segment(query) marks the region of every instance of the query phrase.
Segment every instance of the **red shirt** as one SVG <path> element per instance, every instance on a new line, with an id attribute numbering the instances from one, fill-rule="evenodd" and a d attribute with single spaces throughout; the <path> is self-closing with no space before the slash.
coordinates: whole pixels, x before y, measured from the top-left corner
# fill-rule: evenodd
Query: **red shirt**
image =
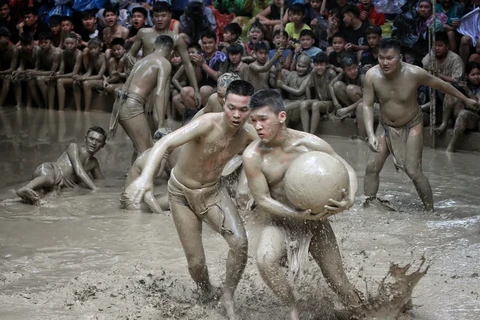
<path id="1" fill-rule="evenodd" d="M 383 25 L 385 22 L 385 17 L 384 13 L 380 13 L 376 11 L 375 7 L 372 4 L 372 9 L 369 15 L 368 16 L 368 21 L 364 21 L 374 25 L 380 26 Z M 358 5 L 361 15 L 363 8 L 361 4 Z"/>

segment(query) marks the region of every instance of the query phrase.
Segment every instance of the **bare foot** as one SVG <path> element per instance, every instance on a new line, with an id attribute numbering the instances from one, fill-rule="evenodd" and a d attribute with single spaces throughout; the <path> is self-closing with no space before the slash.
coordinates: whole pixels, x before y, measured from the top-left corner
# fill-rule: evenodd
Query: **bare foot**
<path id="1" fill-rule="evenodd" d="M 368 207 L 373 204 L 375 203 L 380 205 L 386 208 L 390 211 L 393 211 L 400 212 L 400 211 L 397 207 L 390 203 L 390 201 L 378 198 L 379 197 L 373 196 L 372 197 L 368 197 L 364 200 L 363 205 L 363 207 Z"/>
<path id="2" fill-rule="evenodd" d="M 289 320 L 299 320 L 300 318 L 299 313 L 300 315 L 300 313 L 296 304 L 292 305 L 294 306 L 291 306 L 287 314 L 286 319 Z"/>
<path id="3" fill-rule="evenodd" d="M 239 318 L 237 315 L 235 308 L 234 300 L 232 295 L 225 293 L 224 293 L 220 301 L 220 302 L 223 306 L 225 309 L 227 314 L 227 318 L 231 320 L 238 320 Z"/>
<path id="4" fill-rule="evenodd" d="M 37 193 L 33 190 L 29 188 L 24 187 L 16 191 L 16 194 L 26 202 L 30 204 L 37 204 L 40 199 Z"/>
<path id="5" fill-rule="evenodd" d="M 440 126 L 434 129 L 435 133 L 439 135 L 443 133 L 446 129 L 447 125 L 446 127 L 446 124 L 441 124 Z"/>
<path id="6" fill-rule="evenodd" d="M 202 304 L 206 304 L 213 301 L 218 301 L 220 297 L 221 289 L 217 287 L 210 286 L 210 287 L 206 289 L 202 288 L 199 287 L 197 292 L 196 293 L 198 301 Z"/>

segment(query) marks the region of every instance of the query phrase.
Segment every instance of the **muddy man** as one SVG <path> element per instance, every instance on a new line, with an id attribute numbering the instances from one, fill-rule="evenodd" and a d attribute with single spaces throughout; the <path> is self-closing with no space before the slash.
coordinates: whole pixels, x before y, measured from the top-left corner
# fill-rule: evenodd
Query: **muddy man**
<path id="1" fill-rule="evenodd" d="M 168 186 L 171 213 L 187 259 L 189 272 L 195 282 L 206 297 L 212 296 L 213 290 L 209 277 L 202 240 L 202 228 L 203 222 L 223 236 L 230 247 L 226 265 L 226 276 L 224 292 L 221 300 L 230 319 L 237 319 L 234 303 L 234 293 L 246 265 L 248 245 L 246 233 L 238 212 L 225 187 L 219 183 L 225 165 L 236 155 L 242 152 L 247 145 L 257 137 L 253 127 L 246 123 L 250 112 L 247 104 L 255 89 L 250 83 L 242 80 L 235 80 L 227 88 L 223 113 L 210 113 L 193 120 L 183 127 L 169 134 L 156 143 L 151 151 L 141 175 L 126 188 L 124 196 L 129 197 L 134 204 L 140 203 L 143 198 L 153 211 L 160 206 L 151 204 L 155 201 L 153 197 L 153 179 L 167 152 L 182 146 L 178 160 L 170 175 Z"/>
<path id="2" fill-rule="evenodd" d="M 393 157 L 396 168 L 404 170 L 413 182 L 426 210 L 434 210 L 433 196 L 430 184 L 422 169 L 423 133 L 423 117 L 417 101 L 417 88 L 421 85 L 429 86 L 453 96 L 463 101 L 470 107 L 479 106 L 476 101 L 468 98 L 451 85 L 436 77 L 421 68 L 402 62 L 401 48 L 399 42 L 393 39 L 382 39 L 379 46 L 379 65 L 373 67 L 366 73 L 363 100 L 363 106 L 364 120 L 370 148 L 374 153 L 370 154 L 367 164 L 364 182 L 364 191 L 367 198 L 365 204 L 378 199 L 376 195 L 379 187 L 379 174 L 387 158 L 391 153 Z M 380 103 L 380 122 L 375 135 L 374 128 L 374 100 L 377 96 Z"/>
<path id="3" fill-rule="evenodd" d="M 308 234 L 313 235 L 307 248 L 321 269 L 327 282 L 347 308 L 354 308 L 360 306 L 361 300 L 354 287 L 350 283 L 343 268 L 341 257 L 334 233 L 326 217 L 344 210 L 353 205 L 357 184 L 355 171 L 345 160 L 338 156 L 329 144 L 314 135 L 286 128 L 287 113 L 285 104 L 280 94 L 275 89 L 257 91 L 251 98 L 249 105 L 251 112 L 251 121 L 258 134 L 259 138 L 247 147 L 243 154 L 243 163 L 249 186 L 259 210 L 264 213 L 267 219 L 266 225 L 262 231 L 256 254 L 258 268 L 263 279 L 273 292 L 289 307 L 287 320 L 300 320 L 300 312 L 292 287 L 288 282 L 280 262 L 287 253 L 287 239 L 294 239 L 300 242 Z M 301 155 L 311 151 L 320 151 L 331 155 L 344 164 L 348 172 L 350 189 L 343 192 L 343 199 L 336 201 L 331 198 L 326 206 L 326 215 L 315 215 L 309 210 L 296 210 L 286 197 L 284 177 L 292 162 Z"/>

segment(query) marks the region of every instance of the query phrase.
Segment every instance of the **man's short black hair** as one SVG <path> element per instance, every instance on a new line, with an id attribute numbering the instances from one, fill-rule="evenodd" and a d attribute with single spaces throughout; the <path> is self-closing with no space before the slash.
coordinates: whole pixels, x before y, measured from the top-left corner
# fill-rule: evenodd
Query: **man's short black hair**
<path id="1" fill-rule="evenodd" d="M 359 18 L 360 16 L 360 12 L 358 7 L 354 5 L 348 5 L 342 10 L 342 14 L 344 15 L 348 13 L 350 13 L 354 15 L 354 17 Z"/>
<path id="2" fill-rule="evenodd" d="M 87 131 L 86 135 L 88 136 L 89 133 L 93 131 L 101 134 L 104 136 L 104 142 L 107 138 L 107 135 L 105 131 L 102 127 L 96 126 L 91 126 Z"/>
<path id="3" fill-rule="evenodd" d="M 309 36 L 313 39 L 315 39 L 314 32 L 313 34 L 312 30 L 308 29 L 305 29 L 301 31 L 299 35 L 300 38 L 304 36 Z"/>
<path id="4" fill-rule="evenodd" d="M 157 37 L 155 41 L 155 45 L 161 45 L 166 47 L 170 47 L 172 50 L 174 46 L 174 42 L 172 38 L 173 37 L 171 37 L 167 35 L 161 35 Z"/>
<path id="5" fill-rule="evenodd" d="M 62 18 L 62 16 L 58 15 L 54 15 L 50 16 L 50 17 L 48 21 L 50 26 L 56 25 L 60 25 Z"/>
<path id="6" fill-rule="evenodd" d="M 328 64 L 329 62 L 329 57 L 325 52 L 321 52 L 317 54 L 312 58 L 314 64 L 319 64 L 324 63 Z"/>
<path id="7" fill-rule="evenodd" d="M 3 37 L 10 38 L 11 35 L 9 29 L 5 27 L 1 27 L 0 30 L 0 37 Z"/>
<path id="8" fill-rule="evenodd" d="M 401 54 L 401 45 L 399 41 L 393 38 L 384 38 L 380 40 L 379 46 L 379 50 L 384 50 L 393 49 L 399 54 Z"/>
<path id="9" fill-rule="evenodd" d="M 237 40 L 242 34 L 242 29 L 240 25 L 238 23 L 234 22 L 229 24 L 224 27 L 224 32 L 228 32 L 232 34 L 232 35 L 236 35 Z"/>
<path id="10" fill-rule="evenodd" d="M 94 18 L 96 18 L 96 12 L 93 10 L 86 10 L 81 13 L 81 19 L 84 20 Z"/>
<path id="11" fill-rule="evenodd" d="M 275 30 L 274 33 L 274 37 L 279 36 L 282 34 L 284 35 L 282 36 L 287 38 L 289 37 L 288 33 L 284 30 L 283 30 L 277 29 L 279 30 Z"/>
<path id="12" fill-rule="evenodd" d="M 158 1 L 153 4 L 152 9 L 153 13 L 159 13 L 164 12 L 171 13 L 172 9 L 171 5 L 168 2 L 164 1 Z"/>
<path id="13" fill-rule="evenodd" d="M 440 31 L 435 33 L 435 42 L 439 42 L 437 41 L 443 42 L 447 45 L 449 45 L 449 39 L 447 33 L 443 31 Z"/>
<path id="14" fill-rule="evenodd" d="M 229 94 L 233 94 L 241 96 L 252 96 L 254 93 L 254 88 L 252 84 L 250 82 L 242 80 L 233 80 L 229 85 L 226 90 L 225 96 L 226 98 Z"/>
<path id="15" fill-rule="evenodd" d="M 258 52 L 258 51 L 262 51 L 269 52 L 269 48 L 267 44 L 265 42 L 261 41 L 256 43 L 255 43 L 253 47 L 253 51 Z"/>
<path id="16" fill-rule="evenodd" d="M 244 53 L 244 49 L 242 45 L 238 44 L 234 44 L 227 47 L 227 53 L 230 54 L 242 54 Z"/>
<path id="17" fill-rule="evenodd" d="M 148 16 L 148 12 L 144 7 L 138 6 L 136 7 L 134 7 L 131 12 L 131 13 L 133 17 L 133 14 L 137 12 L 142 14 L 145 17 L 143 18 L 147 18 Z"/>
<path id="18" fill-rule="evenodd" d="M 381 36 L 382 36 L 382 31 L 381 27 L 374 25 L 368 26 L 365 32 L 366 37 L 367 36 L 371 34 L 375 34 Z"/>
<path id="19" fill-rule="evenodd" d="M 216 43 L 217 38 L 216 33 L 214 31 L 208 30 L 201 35 L 201 39 L 206 38 L 210 39 L 214 39 Z"/>
<path id="20" fill-rule="evenodd" d="M 253 110 L 265 107 L 269 107 L 275 114 L 279 114 L 281 112 L 286 110 L 285 104 L 281 95 L 277 90 L 273 89 L 265 89 L 258 91 L 252 95 L 249 102 L 248 107 Z"/>
<path id="21" fill-rule="evenodd" d="M 292 14 L 303 14 L 304 16 L 306 8 L 304 4 L 298 2 L 293 4 L 289 7 L 289 13 Z"/>
<path id="22" fill-rule="evenodd" d="M 110 5 L 106 5 L 103 12 L 103 17 L 106 17 L 106 15 L 109 11 L 118 17 L 119 15 L 119 11 L 117 6 Z"/>
<path id="23" fill-rule="evenodd" d="M 9 9 L 10 7 L 10 5 L 8 0 L 0 0 L 0 7 L 3 7 L 4 5 L 8 5 Z"/>
<path id="24" fill-rule="evenodd" d="M 50 40 L 52 39 L 52 35 L 51 32 L 42 32 L 38 35 L 38 39 L 39 41 L 44 40 Z"/>
<path id="25" fill-rule="evenodd" d="M 20 42 L 23 46 L 24 45 L 32 44 L 34 40 L 30 33 L 26 32 L 24 32 L 19 35 Z M 39 39 L 40 41 L 40 36 Z"/>
<path id="26" fill-rule="evenodd" d="M 72 23 L 73 25 L 73 18 L 70 16 L 62 16 L 61 18 L 61 22 L 66 21 L 68 21 Z"/>
<path id="27" fill-rule="evenodd" d="M 358 65 L 358 60 L 356 55 L 354 54 L 347 54 L 343 56 L 340 63 L 341 67 L 344 68 L 354 65 Z"/>
<path id="28" fill-rule="evenodd" d="M 23 10 L 23 16 L 31 14 L 35 16 L 38 16 L 38 10 L 36 8 L 32 7 L 28 7 Z"/>
<path id="29" fill-rule="evenodd" d="M 342 38 L 345 42 L 346 40 L 346 38 L 345 34 L 344 34 L 341 32 L 337 32 L 333 34 L 332 39 L 333 40 L 335 38 Z"/>
<path id="30" fill-rule="evenodd" d="M 113 38 L 111 42 L 111 46 L 113 47 L 115 45 L 119 45 L 123 47 L 125 46 L 125 40 L 123 38 L 117 37 L 115 38 Z"/>

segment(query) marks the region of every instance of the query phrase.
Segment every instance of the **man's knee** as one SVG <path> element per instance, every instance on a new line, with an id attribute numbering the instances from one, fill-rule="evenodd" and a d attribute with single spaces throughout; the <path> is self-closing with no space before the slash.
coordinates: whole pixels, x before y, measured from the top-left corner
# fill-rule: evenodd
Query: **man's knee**
<path id="1" fill-rule="evenodd" d="M 336 93 L 337 92 L 345 92 L 345 91 L 347 87 L 345 83 L 341 81 L 338 81 L 334 83 L 333 87 Z"/>
<path id="2" fill-rule="evenodd" d="M 91 88 L 91 83 L 88 81 L 83 81 L 82 85 L 83 85 L 84 90 L 90 90 Z"/>
<path id="3" fill-rule="evenodd" d="M 473 45 L 472 40 L 470 36 L 462 36 L 461 40 L 460 41 L 461 45 L 465 46 L 469 46 L 469 47 Z"/>
<path id="4" fill-rule="evenodd" d="M 233 234 L 230 235 L 228 241 L 230 249 L 236 252 L 241 252 L 246 254 L 248 250 L 248 241 L 247 237 L 245 233 L 239 233 Z"/>
<path id="5" fill-rule="evenodd" d="M 408 176 L 413 180 L 415 180 L 420 177 L 423 176 L 423 172 L 422 171 L 421 166 L 419 163 L 407 160 L 406 164 L 405 165 L 405 171 Z"/>
<path id="6" fill-rule="evenodd" d="M 366 168 L 366 175 L 378 175 L 380 172 L 382 168 L 381 167 L 377 165 L 375 161 L 370 161 L 372 162 L 368 162 Z"/>
<path id="7" fill-rule="evenodd" d="M 65 80 L 67 79 L 58 79 L 56 83 L 57 87 L 59 87 L 63 88 L 65 85 Z"/>
<path id="8" fill-rule="evenodd" d="M 214 88 L 210 86 L 202 86 L 199 90 L 201 95 L 203 98 L 207 98 L 214 92 Z"/>
<path id="9" fill-rule="evenodd" d="M 180 94 L 182 98 L 182 99 L 189 98 L 193 98 L 194 94 L 194 90 L 193 87 L 183 87 L 181 90 Z"/>

